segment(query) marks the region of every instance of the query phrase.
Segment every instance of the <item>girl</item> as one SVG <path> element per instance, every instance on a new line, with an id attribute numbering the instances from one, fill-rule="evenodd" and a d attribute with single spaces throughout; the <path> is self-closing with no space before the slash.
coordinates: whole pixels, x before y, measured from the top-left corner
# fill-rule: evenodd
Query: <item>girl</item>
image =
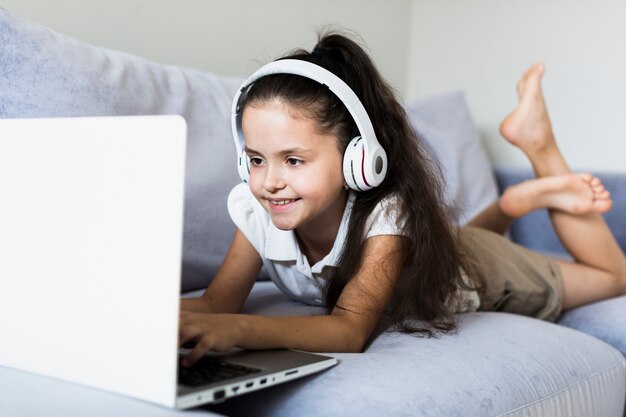
<path id="1" fill-rule="evenodd" d="M 342 158 L 350 140 L 360 133 L 344 103 L 325 86 L 304 76 L 278 73 L 258 78 L 243 96 L 241 126 L 250 163 L 249 185 L 239 184 L 230 193 L 228 207 L 237 229 L 223 265 L 202 297 L 181 300 L 180 344 L 195 343 L 182 365 L 189 366 L 210 350 L 285 348 L 322 352 L 360 352 L 383 314 L 390 313 L 397 329 L 409 332 L 449 331 L 454 327 L 453 313 L 478 309 L 508 311 L 555 321 L 562 309 L 626 293 L 626 259 L 599 214 L 611 208 L 610 196 L 597 179 L 587 174 L 571 174 L 554 140 L 540 88 L 543 66 L 531 66 L 518 85 L 519 107 L 502 123 L 502 135 L 528 155 L 538 178 L 508 189 L 501 198 L 464 228 L 452 227 L 442 201 L 441 173 L 416 138 L 403 109 L 362 48 L 341 34 L 324 34 L 311 53 L 299 49 L 286 58 L 311 62 L 334 73 L 354 91 L 364 106 L 388 160 L 388 171 L 380 186 L 359 193 L 348 189 L 342 170 Z M 495 232 L 505 231 L 512 219 L 542 207 L 549 208 L 554 227 L 575 261 L 552 260 L 513 244 Z M 266 317 L 238 314 L 263 264 L 276 284 L 292 298 L 326 307 L 327 315 L 302 317 Z"/>

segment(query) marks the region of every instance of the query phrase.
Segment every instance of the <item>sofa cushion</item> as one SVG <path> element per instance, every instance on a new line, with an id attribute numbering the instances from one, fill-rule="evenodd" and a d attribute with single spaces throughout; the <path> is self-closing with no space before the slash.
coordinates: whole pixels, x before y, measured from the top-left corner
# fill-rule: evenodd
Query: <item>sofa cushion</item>
<path id="1" fill-rule="evenodd" d="M 621 352 L 626 357 L 626 296 L 622 296 L 590 304 L 567 311 L 558 321 L 559 324 L 576 329 L 596 337 L 610 344 Z"/>
<path id="2" fill-rule="evenodd" d="M 626 360 L 617 350 L 597 339 L 565 327 L 525 317 L 502 313 L 471 313 L 459 316 L 458 332 L 434 338 L 425 338 L 394 332 L 385 332 L 374 338 L 363 354 L 332 354 L 340 360 L 338 365 L 319 374 L 232 400 L 209 409 L 231 416 L 377 416 L 579 416 L 622 416 L 626 386 Z M 315 308 L 291 301 L 270 282 L 259 282 L 243 310 L 248 313 L 271 315 L 306 315 L 318 313 Z"/>

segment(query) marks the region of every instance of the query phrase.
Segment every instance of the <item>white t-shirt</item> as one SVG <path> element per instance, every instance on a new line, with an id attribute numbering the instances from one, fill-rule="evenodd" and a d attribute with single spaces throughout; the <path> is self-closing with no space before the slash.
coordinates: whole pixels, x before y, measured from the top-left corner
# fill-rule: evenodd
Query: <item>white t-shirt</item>
<path id="1" fill-rule="evenodd" d="M 274 226 L 268 213 L 255 198 L 246 184 L 238 184 L 230 193 L 228 199 L 228 211 L 235 224 L 257 250 L 270 277 L 283 292 L 293 299 L 312 305 L 322 305 L 323 300 L 322 293 L 326 281 L 339 260 L 347 232 L 347 226 L 355 196 L 355 192 L 350 192 L 346 204 L 336 239 L 330 252 L 322 259 L 311 266 L 306 257 L 301 251 L 294 231 L 283 231 Z M 379 203 L 370 215 L 366 224 L 366 238 L 381 235 L 401 235 L 402 231 L 395 218 L 391 218 L 398 212 L 390 209 L 388 199 Z"/>
<path id="2" fill-rule="evenodd" d="M 228 197 L 228 211 L 234 223 L 259 253 L 270 278 L 280 290 L 293 299 L 311 305 L 323 305 L 323 290 L 326 280 L 330 277 L 332 270 L 338 263 L 347 233 L 347 226 L 356 194 L 351 191 L 348 197 L 336 239 L 330 252 L 322 259 L 311 266 L 306 257 L 301 251 L 294 231 L 283 231 L 274 226 L 268 213 L 255 198 L 246 184 L 239 184 L 233 188 Z M 382 235 L 403 235 L 403 222 L 393 198 L 388 198 L 379 202 L 367 219 L 364 233 L 367 238 Z M 455 311 L 475 311 L 479 306 L 478 296 L 474 290 L 462 295 L 460 305 L 453 307 Z"/>

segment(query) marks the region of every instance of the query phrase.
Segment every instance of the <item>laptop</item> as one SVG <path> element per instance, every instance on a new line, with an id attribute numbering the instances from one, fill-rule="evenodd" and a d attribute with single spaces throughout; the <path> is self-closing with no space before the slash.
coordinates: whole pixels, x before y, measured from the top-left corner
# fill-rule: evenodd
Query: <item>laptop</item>
<path id="1" fill-rule="evenodd" d="M 208 354 L 195 367 L 179 372 L 178 326 L 181 277 L 186 128 L 184 118 L 177 116 L 130 116 L 116 117 L 25 119 L 0 119 L 0 331 L 2 335 L 0 365 L 109 391 L 174 408 L 186 408 L 223 400 L 320 371 L 336 364 L 336 358 L 289 350 L 259 351 L 236 351 L 225 354 Z"/>

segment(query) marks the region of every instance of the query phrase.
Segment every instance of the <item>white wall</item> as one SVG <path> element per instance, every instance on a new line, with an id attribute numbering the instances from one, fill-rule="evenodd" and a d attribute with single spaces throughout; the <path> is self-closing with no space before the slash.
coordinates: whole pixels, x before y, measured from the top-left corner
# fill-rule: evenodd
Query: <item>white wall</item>
<path id="1" fill-rule="evenodd" d="M 544 85 L 551 117 L 563 151 L 574 168 L 581 169 L 626 171 L 626 53 L 626 1 L 622 0 L 443 0 L 319 0 L 307 2 L 288 0 L 56 0 L 0 0 L 0 5 L 61 32 L 87 42 L 135 53 L 161 62 L 190 66 L 223 74 L 244 75 L 296 46 L 312 47 L 316 28 L 326 24 L 339 24 L 361 34 L 382 74 L 409 100 L 455 89 L 465 89 L 473 116 L 493 160 L 498 165 L 528 166 L 521 153 L 504 142 L 498 135 L 499 121 L 516 105 L 515 84 L 522 71 L 532 62 L 545 61 L 547 68 Z"/>
<path id="2" fill-rule="evenodd" d="M 373 0 L 328 0 L 302 1 L 277 0 L 108 0 L 0 0 L 0 6 L 68 35 L 90 43 L 130 52 L 162 62 L 189 66 L 229 75 L 248 75 L 262 64 L 270 61 L 296 47 L 310 48 L 314 45 L 316 29 L 325 25 L 334 24 L 353 30 L 364 38 L 374 59 L 386 78 L 399 90 L 404 91 L 408 66 L 409 20 L 410 0 L 395 0 L 391 3 Z"/>
<path id="3" fill-rule="evenodd" d="M 532 62 L 543 61 L 548 69 L 544 78 L 544 90 L 557 137 L 564 153 L 573 168 L 580 169 L 626 171 L 626 2 L 622 0 L 527 0 L 523 1 L 509 0 L 412 0 L 409 74 L 406 95 L 410 98 L 422 97 L 456 88 L 465 90 L 472 113 L 493 160 L 500 165 L 528 166 L 521 152 L 506 143 L 498 134 L 499 121 L 516 105 L 515 84 L 524 69 Z"/>

